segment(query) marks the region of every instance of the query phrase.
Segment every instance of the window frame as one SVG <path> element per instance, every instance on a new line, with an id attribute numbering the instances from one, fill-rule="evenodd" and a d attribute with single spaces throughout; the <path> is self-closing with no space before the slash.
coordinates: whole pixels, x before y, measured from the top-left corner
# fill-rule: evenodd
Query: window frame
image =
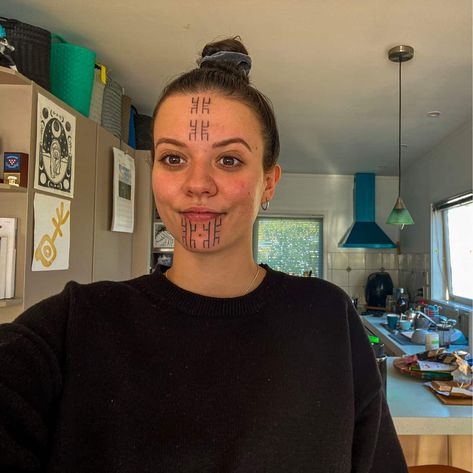
<path id="1" fill-rule="evenodd" d="M 435 203 L 431 205 L 431 277 L 432 299 L 456 305 L 472 307 L 473 299 L 466 298 L 453 294 L 452 285 L 452 266 L 450 260 L 450 251 L 448 225 L 448 210 L 465 205 L 473 205 L 473 193 L 469 191 Z M 441 224 L 440 230 L 436 227 Z"/>
<path id="2" fill-rule="evenodd" d="M 260 213 L 255 220 L 253 227 L 253 239 L 252 237 L 253 254 L 255 261 L 257 261 L 258 253 L 258 223 L 260 219 L 277 219 L 275 218 L 291 220 L 311 220 L 320 222 L 321 227 L 320 236 L 320 246 L 321 256 L 319 260 L 319 275 L 317 276 L 313 275 L 312 277 L 318 277 L 322 279 L 325 278 L 326 260 L 326 249 L 325 244 L 326 240 L 325 235 L 325 215 L 299 214 L 270 213 L 266 214 L 262 214 Z"/>

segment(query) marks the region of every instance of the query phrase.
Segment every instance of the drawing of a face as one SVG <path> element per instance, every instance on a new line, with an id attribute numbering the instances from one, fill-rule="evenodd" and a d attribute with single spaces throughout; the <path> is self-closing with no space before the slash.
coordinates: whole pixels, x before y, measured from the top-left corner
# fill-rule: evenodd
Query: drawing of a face
<path id="1" fill-rule="evenodd" d="M 279 173 L 279 168 L 266 173 L 263 169 L 263 142 L 260 125 L 253 112 L 245 105 L 212 92 L 171 96 L 163 102 L 156 118 L 154 132 L 155 156 L 152 180 L 157 209 L 167 228 L 176 240 L 176 244 L 191 251 L 222 251 L 240 244 L 251 248 L 252 227 L 261 203 L 271 198 Z"/>

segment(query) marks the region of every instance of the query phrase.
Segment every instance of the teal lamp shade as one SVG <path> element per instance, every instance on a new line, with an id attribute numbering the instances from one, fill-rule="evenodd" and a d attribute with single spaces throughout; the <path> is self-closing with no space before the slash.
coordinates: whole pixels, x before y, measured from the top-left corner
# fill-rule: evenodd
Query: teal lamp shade
<path id="1" fill-rule="evenodd" d="M 411 225 L 415 223 L 412 218 L 401 197 L 399 196 L 396 201 L 395 205 L 388 218 L 386 223 L 389 224 L 400 225 L 404 226 L 405 225 Z"/>

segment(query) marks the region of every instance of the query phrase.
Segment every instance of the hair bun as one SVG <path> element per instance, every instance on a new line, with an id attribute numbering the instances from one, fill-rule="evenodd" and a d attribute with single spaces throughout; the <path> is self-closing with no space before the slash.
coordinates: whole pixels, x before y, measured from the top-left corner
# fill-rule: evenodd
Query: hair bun
<path id="1" fill-rule="evenodd" d="M 248 76 L 251 69 L 251 59 L 245 47 L 241 42 L 239 36 L 207 44 L 202 51 L 202 56 L 198 63 L 201 68 L 217 68 L 225 70 L 228 72 L 238 72 L 242 73 L 246 76 Z"/>

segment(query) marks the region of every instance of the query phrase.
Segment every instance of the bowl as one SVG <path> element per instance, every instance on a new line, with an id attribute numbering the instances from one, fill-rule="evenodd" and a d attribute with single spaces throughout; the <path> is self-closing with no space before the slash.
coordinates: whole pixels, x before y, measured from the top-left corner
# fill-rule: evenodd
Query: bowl
<path id="1" fill-rule="evenodd" d="M 426 338 L 426 334 L 429 332 L 427 331 L 428 330 L 416 328 L 412 335 L 411 342 L 415 344 L 424 345 Z"/>

